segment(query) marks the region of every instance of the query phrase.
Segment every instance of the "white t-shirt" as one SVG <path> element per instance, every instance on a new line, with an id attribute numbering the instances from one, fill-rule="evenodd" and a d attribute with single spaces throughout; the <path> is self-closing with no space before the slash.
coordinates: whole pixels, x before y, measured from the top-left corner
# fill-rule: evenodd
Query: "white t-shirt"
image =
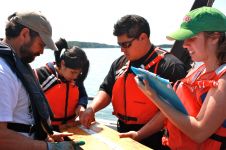
<path id="1" fill-rule="evenodd" d="M 34 122 L 33 115 L 31 110 L 30 99 L 28 94 L 19 78 L 16 75 L 10 68 L 6 63 L 4 59 L 0 57 L 0 122 L 10 122 L 21 123 L 30 125 L 35 123 Z"/>

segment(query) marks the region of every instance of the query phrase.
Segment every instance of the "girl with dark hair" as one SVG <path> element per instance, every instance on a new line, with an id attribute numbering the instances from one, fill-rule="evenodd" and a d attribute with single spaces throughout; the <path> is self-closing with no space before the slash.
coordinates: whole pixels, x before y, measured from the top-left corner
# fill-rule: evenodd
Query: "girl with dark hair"
<path id="1" fill-rule="evenodd" d="M 46 64 L 47 65 L 36 69 L 35 73 L 38 78 L 42 88 L 47 98 L 54 115 L 51 119 L 54 130 L 59 131 L 59 125 L 67 123 L 69 121 L 75 120 L 75 117 L 80 116 L 85 109 L 87 105 L 88 101 L 88 97 L 83 83 L 87 76 L 89 68 L 89 61 L 85 53 L 81 48 L 74 46 L 71 48 L 69 48 L 66 40 L 61 38 L 56 42 L 57 49 L 59 50 L 54 52 L 55 58 L 55 62 L 50 62 Z M 61 55 L 61 53 L 64 48 L 65 50 Z"/>

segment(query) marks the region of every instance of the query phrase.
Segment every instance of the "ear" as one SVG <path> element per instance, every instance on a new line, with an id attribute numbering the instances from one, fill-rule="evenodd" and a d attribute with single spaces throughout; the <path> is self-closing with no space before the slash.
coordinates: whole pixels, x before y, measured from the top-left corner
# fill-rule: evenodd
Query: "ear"
<path id="1" fill-rule="evenodd" d="M 212 44 L 218 44 L 220 37 L 220 33 L 218 32 L 214 32 L 214 34 L 210 37 L 211 39 Z"/>
<path id="2" fill-rule="evenodd" d="M 23 28 L 20 33 L 20 37 L 24 39 L 24 41 L 29 41 L 30 39 L 30 30 L 27 28 Z"/>
<path id="3" fill-rule="evenodd" d="M 147 34 L 145 33 L 141 33 L 139 37 L 139 40 L 143 40 L 148 38 Z"/>

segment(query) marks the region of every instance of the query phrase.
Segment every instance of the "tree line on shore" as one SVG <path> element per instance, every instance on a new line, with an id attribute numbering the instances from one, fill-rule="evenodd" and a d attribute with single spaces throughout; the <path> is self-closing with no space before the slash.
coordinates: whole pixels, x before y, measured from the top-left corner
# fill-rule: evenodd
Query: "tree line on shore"
<path id="1" fill-rule="evenodd" d="M 69 46 L 78 46 L 82 48 L 119 48 L 119 46 L 117 45 L 112 45 L 101 43 L 92 42 L 88 42 L 72 41 L 68 41 Z M 170 44 L 159 44 L 161 45 L 156 45 L 163 48 L 172 48 L 172 45 Z"/>

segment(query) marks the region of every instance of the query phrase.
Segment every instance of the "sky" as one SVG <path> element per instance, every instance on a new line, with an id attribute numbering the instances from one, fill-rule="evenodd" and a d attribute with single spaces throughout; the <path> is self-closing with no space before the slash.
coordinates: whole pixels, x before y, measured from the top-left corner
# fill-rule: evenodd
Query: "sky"
<path id="1" fill-rule="evenodd" d="M 117 45 L 117 39 L 112 33 L 114 24 L 123 16 L 129 14 L 136 14 L 145 17 L 149 23 L 151 31 L 151 42 L 157 44 L 162 44 L 166 43 L 171 44 L 172 42 L 166 40 L 165 36 L 171 32 L 178 28 L 184 16 L 190 9 L 194 1 L 195 0 L 66 0 L 62 1 L 56 0 L 6 0 L 3 7 L 1 7 L 0 14 L 0 37 L 4 37 L 4 31 L 6 22 L 9 15 L 16 11 L 25 10 L 30 10 L 41 11 L 51 23 L 53 30 L 53 40 L 55 41 L 62 37 L 68 40 L 90 42 L 94 42 Z M 226 0 L 215 0 L 214 6 L 226 14 Z"/>

